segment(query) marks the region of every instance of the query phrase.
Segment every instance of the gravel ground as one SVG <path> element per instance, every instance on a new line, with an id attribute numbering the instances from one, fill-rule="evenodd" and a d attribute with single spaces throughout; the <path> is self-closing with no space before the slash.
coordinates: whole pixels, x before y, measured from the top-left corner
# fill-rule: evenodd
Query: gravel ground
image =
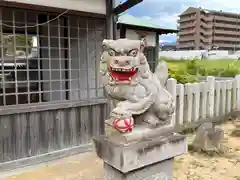
<path id="1" fill-rule="evenodd" d="M 189 153 L 176 158 L 175 161 L 174 168 L 175 180 L 240 180 L 240 137 L 235 137 L 229 136 L 233 130 L 235 126 L 230 122 L 222 126 L 225 133 L 225 139 L 224 144 L 228 149 L 227 153 L 222 155 L 208 156 L 203 154 L 193 153 Z M 190 141 L 194 138 L 190 135 L 189 139 Z"/>
<path id="2" fill-rule="evenodd" d="M 219 156 L 214 156 L 210 157 L 206 155 L 194 153 L 189 153 L 176 158 L 174 165 L 174 179 L 177 180 L 240 180 L 240 138 L 228 136 L 234 128 L 234 127 L 230 122 L 222 126 L 225 131 L 225 136 L 226 140 L 225 145 L 227 145 L 229 152 L 223 155 Z M 17 175 L 12 175 L 8 177 L 1 179 L 8 180 L 103 180 L 103 164 L 101 160 L 96 157 L 95 153 L 86 153 L 84 154 L 76 155 L 43 165 L 39 165 L 35 167 L 27 168 L 16 171 Z M 190 134 L 189 138 L 190 142 L 193 138 Z"/>

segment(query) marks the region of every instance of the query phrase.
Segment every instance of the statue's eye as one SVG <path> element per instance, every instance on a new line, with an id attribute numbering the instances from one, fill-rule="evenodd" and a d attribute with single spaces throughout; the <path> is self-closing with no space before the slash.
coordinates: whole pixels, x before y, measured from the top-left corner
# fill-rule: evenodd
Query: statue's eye
<path id="1" fill-rule="evenodd" d="M 116 52 L 113 50 L 109 50 L 109 55 L 112 56 L 116 56 Z"/>
<path id="2" fill-rule="evenodd" d="M 136 49 L 132 49 L 134 50 L 129 51 L 128 55 L 131 56 L 136 57 L 138 53 L 138 50 Z"/>

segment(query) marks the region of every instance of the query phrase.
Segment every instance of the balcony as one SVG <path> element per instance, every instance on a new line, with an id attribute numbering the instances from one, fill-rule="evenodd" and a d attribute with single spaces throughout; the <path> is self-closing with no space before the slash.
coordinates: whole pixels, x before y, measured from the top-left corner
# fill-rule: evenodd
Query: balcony
<path id="1" fill-rule="evenodd" d="M 237 35 L 235 36 L 240 35 L 240 32 L 238 31 L 222 30 L 214 30 L 214 33 L 216 34 L 220 34 L 233 35 Z"/>
<path id="2" fill-rule="evenodd" d="M 201 47 L 206 50 L 209 49 L 210 49 L 211 45 L 208 45 L 201 43 L 200 42 L 199 47 Z"/>
<path id="3" fill-rule="evenodd" d="M 177 27 L 180 29 L 184 29 L 188 28 L 195 27 L 196 24 L 195 20 L 194 22 L 184 23 L 185 24 L 179 23 L 181 24 Z"/>
<path id="4" fill-rule="evenodd" d="M 216 23 L 215 21 L 214 25 L 215 27 L 228 28 L 236 29 L 240 29 L 240 26 L 238 25 L 230 24 L 220 23 Z"/>
<path id="5" fill-rule="evenodd" d="M 202 28 L 200 28 L 200 33 L 202 33 L 206 36 L 212 36 L 213 32 L 213 30 L 212 29 L 206 30 Z"/>
<path id="6" fill-rule="evenodd" d="M 186 17 L 180 17 L 180 19 L 176 22 L 180 23 L 185 22 L 192 21 L 196 19 L 196 15 L 192 15 L 194 16 Z"/>
<path id="7" fill-rule="evenodd" d="M 195 41 L 196 37 L 195 35 L 191 36 L 185 36 L 181 37 L 180 35 L 179 40 L 179 42 L 186 42 L 191 41 Z"/>
<path id="8" fill-rule="evenodd" d="M 236 48 L 240 46 L 240 44 L 235 43 L 237 44 L 232 44 L 220 43 L 214 42 L 214 46 L 226 48 L 234 48 L 235 47 Z"/>
<path id="9" fill-rule="evenodd" d="M 240 16 L 239 14 L 239 18 L 235 18 L 223 16 L 215 16 L 214 19 L 216 20 L 230 22 L 240 22 Z"/>
<path id="10" fill-rule="evenodd" d="M 213 23 L 207 23 L 209 24 L 205 23 L 207 22 L 201 21 L 201 26 L 202 26 L 206 29 L 211 29 L 213 27 Z"/>
<path id="11" fill-rule="evenodd" d="M 201 15 L 200 18 L 205 20 L 206 21 L 213 21 L 213 16 L 209 16 Z"/>
<path id="12" fill-rule="evenodd" d="M 181 35 L 195 34 L 196 32 L 195 27 L 194 29 L 188 30 L 186 29 L 182 31 L 179 31 L 178 34 Z"/>
<path id="13" fill-rule="evenodd" d="M 231 37 L 219 36 L 215 36 L 213 37 L 215 42 L 216 40 L 219 41 L 227 41 L 236 42 L 240 42 L 240 37 L 235 36 L 237 37 Z"/>
<path id="14" fill-rule="evenodd" d="M 212 37 L 207 38 L 201 35 L 200 34 L 200 38 L 204 43 L 208 43 L 208 44 L 212 42 Z"/>

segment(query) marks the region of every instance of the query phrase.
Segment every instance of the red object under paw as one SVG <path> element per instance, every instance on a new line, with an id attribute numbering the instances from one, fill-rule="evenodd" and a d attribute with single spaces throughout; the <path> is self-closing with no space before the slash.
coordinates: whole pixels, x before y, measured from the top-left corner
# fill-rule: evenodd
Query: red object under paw
<path id="1" fill-rule="evenodd" d="M 133 118 L 128 118 L 130 119 L 115 119 L 113 123 L 114 128 L 123 133 L 131 132 L 134 126 L 134 122 Z"/>

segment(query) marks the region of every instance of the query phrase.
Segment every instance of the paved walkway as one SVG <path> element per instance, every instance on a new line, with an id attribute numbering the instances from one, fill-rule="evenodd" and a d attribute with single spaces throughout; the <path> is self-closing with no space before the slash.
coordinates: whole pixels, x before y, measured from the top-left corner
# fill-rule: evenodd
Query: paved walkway
<path id="1" fill-rule="evenodd" d="M 3 180 L 102 180 L 103 178 L 103 165 L 102 161 L 98 158 L 96 157 L 95 153 L 84 153 L 82 154 L 76 155 L 68 157 L 55 161 L 44 164 L 29 167 L 21 169 L 15 170 L 14 172 L 10 172 L 6 173 L 0 175 L 0 179 Z"/>

